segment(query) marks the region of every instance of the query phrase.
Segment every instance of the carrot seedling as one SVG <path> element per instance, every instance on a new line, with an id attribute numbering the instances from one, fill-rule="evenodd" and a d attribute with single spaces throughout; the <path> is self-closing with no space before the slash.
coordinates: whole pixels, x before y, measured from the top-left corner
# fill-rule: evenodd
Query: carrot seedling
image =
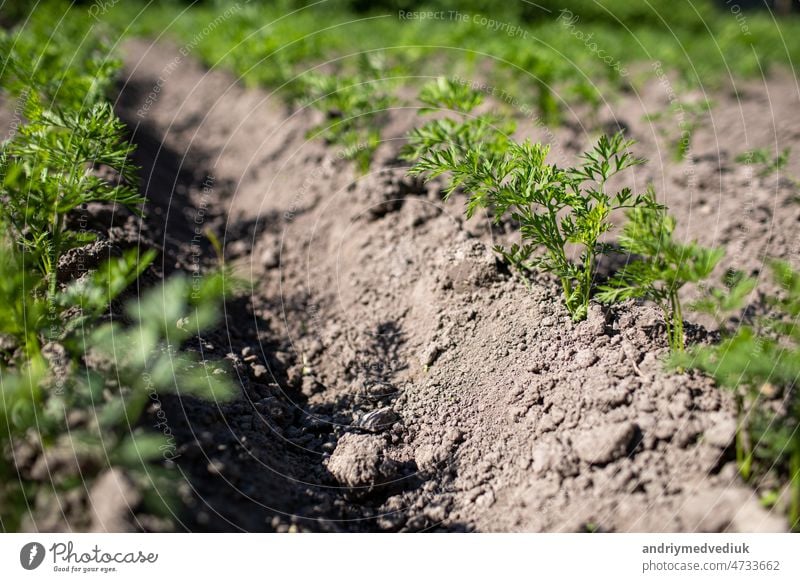
<path id="1" fill-rule="evenodd" d="M 642 298 L 655 302 L 663 313 L 670 349 L 674 352 L 684 351 L 684 329 L 683 310 L 678 292 L 687 284 L 699 283 L 707 279 L 724 255 L 724 250 L 703 247 L 694 242 L 684 244 L 674 239 L 675 219 L 667 214 L 665 207 L 656 203 L 650 188 L 647 202 L 627 212 L 628 220 L 619 241 L 622 248 L 636 257 L 601 287 L 598 300 L 608 303 L 634 298 Z"/>
<path id="2" fill-rule="evenodd" d="M 722 329 L 723 339 L 719 344 L 697 346 L 673 358 L 673 364 L 699 370 L 714 378 L 718 385 L 731 389 L 735 393 L 739 416 L 736 446 L 739 471 L 744 479 L 762 478 L 770 475 L 785 484 L 785 494 L 780 496 L 788 514 L 791 527 L 796 531 L 800 526 L 800 397 L 797 390 L 797 380 L 800 376 L 800 326 L 797 322 L 800 315 L 800 272 L 793 270 L 787 263 L 776 261 L 771 264 L 775 280 L 783 290 L 780 296 L 769 296 L 765 299 L 772 309 L 768 316 L 757 317 L 752 323 L 740 325 L 734 329 Z M 733 294 L 744 297 L 754 284 L 750 278 L 738 277 Z"/>
<path id="3" fill-rule="evenodd" d="M 523 272 L 533 269 L 554 274 L 560 279 L 566 307 L 575 321 L 585 318 L 592 293 L 597 258 L 612 248 L 600 238 L 613 228 L 610 218 L 612 211 L 652 204 L 648 195 L 634 195 L 629 187 L 609 192 L 607 182 L 613 176 L 644 161 L 628 151 L 633 142 L 625 139 L 621 133 L 611 137 L 602 136 L 594 148 L 583 155 L 578 166 L 563 168 L 546 161 L 550 146 L 525 141 L 520 143 L 509 137 L 515 127 L 489 114 L 471 115 L 480 98 L 455 86 L 454 81 L 439 81 L 422 92 L 428 110 L 435 109 L 455 111 L 460 118 L 434 120 L 411 132 L 404 154 L 405 159 L 414 161 L 409 174 L 423 175 L 429 179 L 446 174 L 449 181 L 444 193 L 446 199 L 457 189 L 469 195 L 465 213 L 469 219 L 479 209 L 487 209 L 498 223 L 507 215 L 519 224 L 521 242 L 508 248 L 496 247 L 497 251 L 510 263 Z M 580 257 L 577 261 L 571 260 L 574 253 Z"/>

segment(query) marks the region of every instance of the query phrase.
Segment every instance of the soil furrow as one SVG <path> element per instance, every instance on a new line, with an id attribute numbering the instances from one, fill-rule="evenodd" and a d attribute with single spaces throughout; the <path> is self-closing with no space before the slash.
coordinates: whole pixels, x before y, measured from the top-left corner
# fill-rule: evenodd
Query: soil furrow
<path id="1" fill-rule="evenodd" d="M 244 398 L 223 407 L 188 399 L 166 399 L 165 410 L 180 444 L 178 462 L 193 490 L 185 526 L 192 529 L 400 531 L 437 529 L 456 531 L 745 531 L 785 529 L 785 521 L 761 508 L 752 490 L 739 480 L 730 454 L 736 415 L 730 398 L 699 375 L 666 373 L 661 360 L 666 350 L 659 315 L 648 305 L 593 306 L 587 321 L 572 325 L 551 279 L 536 276 L 527 288 L 492 254 L 492 241 L 508 236 L 482 216 L 465 223 L 460 198 L 442 204 L 438 184 L 413 181 L 396 161 L 400 138 L 415 120 L 406 109 L 394 111 L 372 171 L 363 176 L 322 143 L 304 137 L 318 119 L 308 110 L 290 110 L 275 94 L 241 88 L 229 74 L 207 70 L 170 46 L 138 40 L 127 43 L 125 77 L 116 109 L 132 128 L 151 206 L 150 227 L 165 248 L 165 269 L 205 269 L 216 260 L 203 230 L 210 227 L 224 242 L 226 257 L 250 283 L 247 296 L 228 302 L 225 325 L 199 342 L 206 355 L 231 359 L 240 376 Z M 687 219 L 694 212 L 718 215 L 713 233 L 690 220 L 688 235 L 707 243 L 733 243 L 748 224 L 772 221 L 774 231 L 756 230 L 727 260 L 751 271 L 760 269 L 764 254 L 790 256 L 798 215 L 790 185 L 754 179 L 732 163 L 737 140 L 745 132 L 757 146 L 800 128 L 796 94 L 771 103 L 781 128 L 758 123 L 729 134 L 698 131 L 691 176 L 684 166 L 662 164 L 653 128 L 638 113 L 662 107 L 662 95 L 652 89 L 614 109 L 628 112 L 622 121 L 606 111 L 609 121 L 624 122 L 652 162 L 636 175 L 636 187 L 654 180 L 675 213 Z M 714 120 L 733 123 L 757 98 L 719 98 Z M 574 156 L 589 137 L 569 123 L 554 135 L 567 156 Z M 770 91 L 778 95 L 789 79 L 770 79 Z M 692 339 L 704 339 L 706 330 L 693 326 Z"/>

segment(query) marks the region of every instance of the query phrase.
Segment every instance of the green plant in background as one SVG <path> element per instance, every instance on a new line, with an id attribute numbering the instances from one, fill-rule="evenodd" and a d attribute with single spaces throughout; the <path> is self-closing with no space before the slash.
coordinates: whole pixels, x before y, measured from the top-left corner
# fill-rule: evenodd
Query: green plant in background
<path id="1" fill-rule="evenodd" d="M 6 531 L 17 530 L 32 506 L 42 504 L 49 495 L 88 486 L 105 470 L 116 466 L 140 486 L 148 511 L 164 510 L 159 505 L 175 495 L 175 484 L 158 464 L 167 443 L 163 435 L 136 428 L 151 396 L 177 392 L 222 400 L 234 394 L 230 379 L 219 366 L 203 362 L 179 350 L 185 340 L 216 323 L 224 283 L 222 273 L 195 281 L 177 276 L 127 304 L 127 311 L 133 325 L 125 326 L 116 323 L 96 324 L 109 306 L 154 259 L 153 251 L 139 257 L 134 250 L 110 261 L 89 276 L 73 282 L 57 295 L 55 307 L 44 291 L 44 280 L 34 271 L 26 269 L 20 251 L 5 238 L 0 256 L 0 337 L 3 342 L 3 357 L 0 366 L 0 426 L 0 473 L 5 477 L 0 488 L 0 500 L 3 504 L 2 525 Z M 55 469 L 44 484 L 34 467 L 17 468 L 11 460 L 22 443 L 33 443 L 42 463 Z M 65 324 L 54 334 L 50 316 L 52 308 Z"/>
<path id="2" fill-rule="evenodd" d="M 144 199 L 128 185 L 135 183 L 135 168 L 128 159 L 134 147 L 125 139 L 125 128 L 105 98 L 121 62 L 109 55 L 109 47 L 85 19 L 65 16 L 56 27 L 52 20 L 67 9 L 53 3 L 43 12 L 34 12 L 22 29 L 0 36 L 0 45 L 5 50 L 2 65 L 4 87 L 23 101 L 25 122 L 0 148 L 0 218 L 23 249 L 39 260 L 40 268 L 49 280 L 50 294 L 56 293 L 56 270 L 62 253 L 94 240 L 92 233 L 68 231 L 65 227 L 66 216 L 73 210 L 88 202 L 120 203 L 137 213 Z M 83 42 L 75 46 L 75 38 L 82 38 Z"/>
<path id="3" fill-rule="evenodd" d="M 565 69 L 563 63 L 559 60 L 558 56 L 551 51 L 526 52 L 519 62 L 523 70 L 529 75 L 528 80 L 532 83 L 535 94 L 536 111 L 544 124 L 558 125 L 561 119 L 561 105 L 557 96 L 560 89 L 563 89 L 566 79 L 571 75 Z M 570 82 L 575 80 L 570 78 Z"/>
<path id="4" fill-rule="evenodd" d="M 701 286 L 702 296 L 690 304 L 690 310 L 708 315 L 714 319 L 719 329 L 724 331 L 727 327 L 730 319 L 742 309 L 744 308 L 751 293 L 756 289 L 758 281 L 754 278 L 746 276 L 742 271 L 730 269 L 725 274 L 722 288 Z"/>
<path id="5" fill-rule="evenodd" d="M 649 195 L 634 195 L 628 187 L 611 193 L 606 186 L 609 179 L 631 167 L 645 162 L 628 151 L 633 142 L 618 134 L 612 137 L 601 137 L 596 146 L 582 156 L 582 164 L 565 169 L 547 163 L 548 146 L 528 142 L 517 143 L 495 125 L 495 118 L 484 116 L 466 117 L 479 101 L 473 96 L 460 93 L 460 100 L 453 100 L 456 92 L 445 83 L 438 83 L 424 92 L 427 104 L 435 104 L 437 93 L 446 96 L 440 100 L 442 108 L 457 106 L 462 121 L 435 120 L 410 133 L 404 157 L 414 163 L 409 173 L 433 178 L 445 174 L 449 175 L 445 196 L 449 197 L 458 188 L 469 196 L 466 213 L 469 218 L 480 208 L 487 208 L 499 223 L 507 214 L 520 225 L 521 242 L 508 249 L 496 248 L 508 261 L 522 271 L 534 269 L 555 274 L 561 281 L 566 307 L 575 321 L 585 317 L 592 294 L 597 258 L 612 248 L 601 238 L 613 228 L 609 215 L 616 210 L 655 204 Z M 573 246 L 580 257 L 577 262 L 570 259 Z"/>
<path id="6" fill-rule="evenodd" d="M 322 137 L 329 143 L 342 147 L 344 157 L 355 161 L 359 170 L 363 173 L 369 169 L 374 153 L 380 143 L 381 137 L 380 129 L 388 109 L 398 101 L 387 89 L 388 81 L 381 80 L 386 66 L 379 54 L 362 55 L 357 75 L 345 76 L 333 74 L 308 73 L 298 81 L 304 89 L 303 93 L 307 96 L 303 101 L 324 113 L 327 120 L 308 132 L 309 138 Z"/>
<path id="7" fill-rule="evenodd" d="M 787 147 L 774 157 L 768 148 L 759 148 L 747 151 L 737 156 L 734 161 L 747 165 L 752 164 L 762 166 L 759 170 L 759 175 L 763 177 L 783 169 L 787 164 L 789 160 L 791 152 L 791 148 Z"/>
<path id="8" fill-rule="evenodd" d="M 750 296 L 757 286 L 757 279 L 747 276 L 741 271 L 729 270 L 724 277 L 722 288 L 712 287 L 703 290 L 702 296 L 691 304 L 690 308 L 697 312 L 705 314 L 713 318 L 723 339 L 731 337 L 735 332 L 731 327 L 731 322 L 745 307 Z M 736 454 L 738 467 L 742 475 L 746 478 L 750 478 L 753 455 L 749 442 L 749 435 L 740 428 L 737 432 L 736 439 Z M 671 363 L 676 367 L 683 368 L 692 366 L 694 357 L 700 348 L 692 348 L 688 357 L 684 354 L 673 354 Z M 736 393 L 737 409 L 741 418 L 744 406 L 741 394 Z"/>
<path id="9" fill-rule="evenodd" d="M 797 381 L 800 376 L 800 326 L 797 322 L 800 315 L 800 274 L 784 262 L 774 261 L 771 265 L 775 281 L 783 288 L 780 296 L 767 296 L 767 303 L 773 308 L 769 314 L 755 318 L 754 322 L 722 328 L 723 339 L 718 345 L 697 345 L 674 359 L 674 364 L 699 370 L 713 377 L 718 385 L 734 391 L 739 412 L 739 426 L 736 439 L 737 459 L 741 476 L 747 480 L 758 479 L 757 486 L 774 482 L 785 483 L 783 490 L 766 496 L 774 501 L 782 500 L 793 529 L 800 530 L 800 398 Z M 725 305 L 721 293 L 704 301 L 700 308 L 707 311 L 724 312 L 743 305 L 744 299 L 755 284 L 752 279 L 738 275 L 728 284 L 737 299 Z"/>
<path id="10" fill-rule="evenodd" d="M 65 227 L 65 219 L 70 212 L 88 202 L 107 202 L 124 204 L 136 212 L 145 199 L 118 179 L 133 184 L 136 170 L 127 159 L 134 147 L 123 139 L 124 127 L 108 103 L 99 103 L 80 110 L 44 109 L 35 95 L 31 93 L 25 112 L 28 122 L 20 128 L 14 139 L 3 144 L 0 154 L 0 219 L 12 228 L 16 239 L 23 248 L 39 258 L 44 274 L 50 278 L 51 294 L 55 292 L 55 273 L 61 253 L 94 240 L 91 233 L 68 231 Z M 98 175 L 95 169 L 101 166 L 116 172 L 119 178 L 113 181 Z"/>
<path id="11" fill-rule="evenodd" d="M 440 78 L 427 84 L 421 89 L 419 99 L 426 105 L 418 110 L 420 114 L 449 111 L 458 114 L 458 119 L 444 118 L 430 120 L 422 126 L 412 129 L 408 136 L 408 140 L 401 153 L 402 158 L 415 163 L 425 156 L 455 150 L 458 155 L 464 155 L 468 152 L 480 149 L 490 155 L 502 155 L 508 148 L 510 142 L 509 137 L 516 129 L 516 124 L 491 113 L 471 114 L 483 101 L 483 95 L 457 80 Z M 447 190 L 448 194 L 454 190 L 456 186 Z"/>
<path id="12" fill-rule="evenodd" d="M 64 252 L 80 247 L 94 237 L 67 229 L 67 216 L 82 204 L 93 201 L 124 204 L 136 212 L 144 200 L 133 188 L 135 169 L 127 159 L 133 147 L 124 140 L 125 129 L 105 97 L 119 61 L 104 59 L 104 45 L 86 19 L 51 1 L 19 30 L 1 34 L 3 88 L 25 102 L 25 121 L 0 149 L 0 528 L 8 532 L 31 526 L 31 517 L 60 515 L 61 494 L 90 492 L 95 479 L 114 467 L 137 485 L 146 511 L 159 511 L 175 497 L 177 482 L 162 463 L 165 436 L 140 427 L 150 396 L 178 392 L 221 400 L 234 394 L 233 384 L 220 366 L 199 360 L 184 348 L 185 341 L 215 324 L 228 279 L 226 271 L 197 278 L 176 277 L 126 303 L 129 325 L 100 322 L 119 309 L 111 307 L 151 263 L 156 253 L 129 251 L 72 281 L 58 282 L 58 262 Z M 88 528 L 88 521 L 71 527 Z M 77 47 L 75 38 L 85 38 Z"/>
<path id="13" fill-rule="evenodd" d="M 0 30 L 0 85 L 9 96 L 23 97 L 33 91 L 46 109 L 57 103 L 61 108 L 76 111 L 104 101 L 122 61 L 112 55 L 111 44 L 105 40 L 111 27 L 87 18 L 81 7 L 70 13 L 67 3 L 45 0 L 20 21 L 20 28 L 9 31 Z"/>
<path id="14" fill-rule="evenodd" d="M 626 266 L 613 276 L 602 287 L 597 299 L 609 303 L 634 298 L 643 298 L 654 302 L 663 312 L 669 346 L 673 352 L 683 352 L 685 342 L 683 312 L 679 292 L 687 284 L 698 284 L 707 279 L 724 255 L 724 250 L 703 247 L 694 242 L 686 244 L 675 240 L 674 235 L 676 220 L 668 215 L 665 207 L 656 203 L 654 194 L 651 188 L 648 196 L 649 202 L 626 212 L 628 220 L 619 239 L 620 247 L 635 257 Z"/>
<path id="15" fill-rule="evenodd" d="M 761 177 L 766 177 L 772 174 L 779 174 L 787 165 L 790 159 L 791 151 L 791 147 L 785 147 L 778 155 L 773 155 L 773 152 L 767 148 L 759 148 L 747 151 L 737 156 L 734 161 L 747 165 L 754 165 L 759 167 L 758 174 Z M 795 177 L 788 176 L 789 180 L 796 185 L 800 183 Z"/>
<path id="16" fill-rule="evenodd" d="M 731 73 L 737 76 L 759 76 L 778 63 L 790 64 L 800 51 L 799 23 L 791 17 L 776 21 L 764 12 L 748 14 L 746 32 L 734 18 L 717 18 L 711 0 L 676 7 L 665 0 L 636 7 L 623 0 L 608 0 L 599 9 L 595 2 L 580 0 L 549 4 L 547 11 L 535 4 L 502 5 L 479 2 L 461 11 L 479 17 L 473 20 L 402 19 L 397 15 L 419 3 L 400 2 L 358 3 L 335 0 L 314 3 L 286 0 L 264 3 L 149 3 L 134 1 L 117 4 L 100 18 L 123 34 L 157 38 L 166 33 L 213 69 L 231 69 L 246 85 L 274 88 L 291 104 L 305 97 L 304 71 L 324 69 L 325 74 L 345 78 L 358 76 L 360 55 L 382 50 L 396 76 L 430 75 L 432 66 L 440 74 L 474 74 L 490 85 L 509 89 L 510 94 L 529 96 L 542 123 L 555 123 L 575 103 L 588 103 L 593 109 L 599 105 L 599 99 L 633 83 L 638 73 L 629 78 L 626 70 L 635 70 L 634 64 L 658 62 L 665 72 L 675 73 L 688 90 L 725 82 Z M 563 12 L 579 17 L 573 26 L 564 26 Z M 504 27 L 498 29 L 479 18 L 485 14 Z M 360 77 L 358 82 L 375 82 L 379 77 Z M 368 145 L 376 140 L 369 135 L 359 141 Z M 644 71 L 642 83 L 652 77 L 652 71 Z M 687 143 L 678 139 L 674 143 L 677 151 Z M 379 115 L 371 121 L 378 132 Z M 692 124 L 692 112 L 687 110 L 687 123 Z"/>
<path id="17" fill-rule="evenodd" d="M 686 159 L 690 152 L 695 132 L 703 123 L 713 105 L 711 101 L 706 99 L 698 102 L 679 101 L 677 100 L 672 103 L 667 111 L 650 114 L 644 117 L 648 121 L 657 123 L 659 133 L 669 139 L 673 154 L 673 159 L 678 162 Z M 675 127 L 679 130 L 676 134 Z"/>
<path id="18" fill-rule="evenodd" d="M 471 88 L 467 84 L 454 79 L 441 77 L 424 85 L 420 91 L 418 99 L 427 106 L 418 109 L 420 114 L 444 111 L 453 111 L 465 114 L 470 113 L 484 102 L 484 94 Z"/>

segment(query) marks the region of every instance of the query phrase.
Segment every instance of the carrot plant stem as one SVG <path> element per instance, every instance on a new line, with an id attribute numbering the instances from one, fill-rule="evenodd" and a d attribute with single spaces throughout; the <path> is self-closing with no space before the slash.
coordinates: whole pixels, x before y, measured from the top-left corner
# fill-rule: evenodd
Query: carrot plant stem
<path id="1" fill-rule="evenodd" d="M 793 532 L 800 530 L 800 439 L 795 438 L 795 445 L 793 449 L 790 461 L 790 493 L 791 497 L 790 502 L 789 516 L 790 526 Z"/>
<path id="2" fill-rule="evenodd" d="M 672 330 L 670 336 L 670 346 L 673 352 L 684 352 L 684 332 L 682 312 L 680 301 L 678 297 L 677 291 L 670 291 L 670 308 L 672 319 Z"/>
<path id="3" fill-rule="evenodd" d="M 752 454 L 747 443 L 743 397 L 737 393 L 736 400 L 738 423 L 736 434 L 736 452 L 737 464 L 740 474 L 744 480 L 749 480 L 751 473 Z"/>

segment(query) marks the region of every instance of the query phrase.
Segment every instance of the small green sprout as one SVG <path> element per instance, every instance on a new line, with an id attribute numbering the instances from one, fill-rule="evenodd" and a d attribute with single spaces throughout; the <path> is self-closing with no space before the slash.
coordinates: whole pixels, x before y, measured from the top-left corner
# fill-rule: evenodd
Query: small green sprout
<path id="1" fill-rule="evenodd" d="M 433 112 L 443 110 L 458 111 L 464 113 L 468 113 L 472 111 L 483 102 L 484 98 L 483 94 L 470 88 L 467 84 L 451 79 L 441 77 L 432 82 L 425 85 L 420 91 L 419 100 L 428 106 L 420 109 L 420 113 Z"/>
<path id="2" fill-rule="evenodd" d="M 109 468 L 121 470 L 142 492 L 142 510 L 160 512 L 177 491 L 174 475 L 162 464 L 167 437 L 139 426 L 153 395 L 180 392 L 215 399 L 230 398 L 235 390 L 223 369 L 192 354 L 183 344 L 218 321 L 220 301 L 229 281 L 224 270 L 204 277 L 176 277 L 143 294 L 140 301 L 126 301 L 129 326 L 100 321 L 119 310 L 111 302 L 119 300 L 155 258 L 155 252 L 130 250 L 101 265 L 98 269 L 61 285 L 57 276 L 60 256 L 93 240 L 91 233 L 68 229 L 68 215 L 86 202 L 120 203 L 138 213 L 144 199 L 133 189 L 135 169 L 128 159 L 133 147 L 124 139 L 126 129 L 105 97 L 119 62 L 108 58 L 84 13 L 61 26 L 45 25 L 50 9 L 36 10 L 30 25 L 13 32 L 0 31 L 3 53 L 2 86 L 24 103 L 24 121 L 0 148 L 0 403 L 0 526 L 10 532 L 37 521 L 39 511 L 67 495 L 90 491 L 93 481 Z M 42 480 L 19 463 L 16 452 L 23 442 L 35 460 L 58 468 Z M 81 516 L 70 516 L 69 528 L 84 529 L 90 526 Z M 74 462 L 61 467 L 65 452 Z M 85 38 L 78 49 L 74 39 Z"/>
<path id="3" fill-rule="evenodd" d="M 697 102 L 689 102 L 676 100 L 672 102 L 668 111 L 654 113 L 645 116 L 645 120 L 659 123 L 659 133 L 669 138 L 673 153 L 673 159 L 678 162 L 686 159 L 690 152 L 695 132 L 702 124 L 713 104 L 709 99 Z M 675 132 L 675 122 L 679 131 Z"/>
<path id="4" fill-rule="evenodd" d="M 715 321 L 720 331 L 725 329 L 731 317 L 745 307 L 748 299 L 757 286 L 757 279 L 747 276 L 741 271 L 731 269 L 726 272 L 723 281 L 724 286 L 722 289 L 714 287 L 703 289 L 703 296 L 690 305 L 691 310 L 711 316 Z"/>
<path id="5" fill-rule="evenodd" d="M 636 257 L 602 287 L 597 299 L 607 303 L 634 298 L 642 298 L 655 302 L 664 314 L 669 346 L 674 353 L 684 351 L 684 328 L 683 311 L 678 292 L 688 283 L 697 284 L 707 279 L 724 255 L 724 250 L 705 248 L 693 242 L 686 244 L 674 240 L 675 219 L 667 214 L 665 207 L 656 203 L 652 189 L 650 189 L 647 203 L 628 211 L 628 221 L 619 240 L 622 248 Z"/>
<path id="6" fill-rule="evenodd" d="M 381 125 L 389 108 L 396 103 L 396 98 L 387 91 L 387 81 L 382 80 L 384 63 L 377 55 L 362 55 L 355 75 L 312 73 L 300 78 L 306 97 L 304 101 L 325 114 L 326 120 L 308 132 L 309 138 L 321 137 L 329 143 L 341 146 L 343 158 L 355 161 L 362 174 L 368 170 L 375 152 L 381 141 Z"/>
<path id="7" fill-rule="evenodd" d="M 785 168 L 789 161 L 791 153 L 791 147 L 786 147 L 778 155 L 772 155 L 772 151 L 767 148 L 760 148 L 746 151 L 735 158 L 735 161 L 747 165 L 754 165 L 759 166 L 758 175 L 764 177 L 778 173 Z M 796 179 L 790 178 L 792 182 L 797 183 Z"/>

